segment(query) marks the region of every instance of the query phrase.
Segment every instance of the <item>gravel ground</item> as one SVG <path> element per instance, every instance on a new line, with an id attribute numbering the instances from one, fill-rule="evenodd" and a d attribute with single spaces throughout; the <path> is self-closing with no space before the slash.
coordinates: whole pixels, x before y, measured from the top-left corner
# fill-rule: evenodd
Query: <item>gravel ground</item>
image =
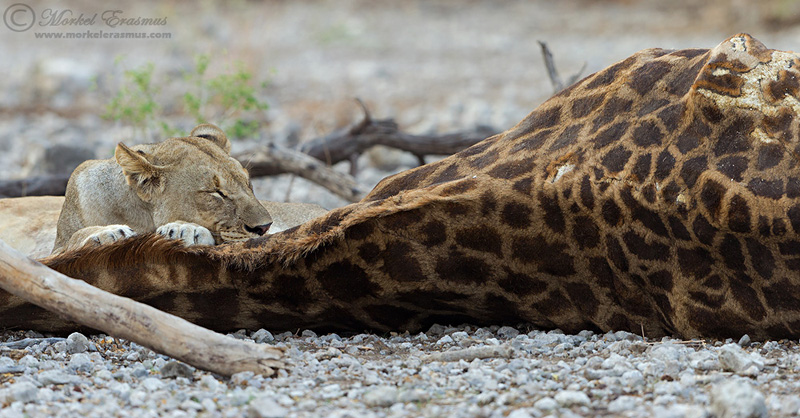
<path id="1" fill-rule="evenodd" d="M 42 173 L 43 151 L 56 144 L 88 147 L 104 158 L 110 156 L 116 142 L 136 143 L 151 140 L 122 125 L 100 118 L 123 69 L 112 61 L 124 53 L 128 69 L 149 61 L 157 62 L 157 75 L 181 74 L 198 52 L 212 54 L 216 72 L 239 59 L 260 79 L 271 80 L 261 97 L 271 106 L 262 116 L 263 130 L 253 139 L 233 143 L 236 152 L 271 140 L 293 145 L 347 124 L 359 116 L 352 97 L 364 99 L 376 117 L 392 117 L 411 133 L 447 132 L 483 124 L 502 129 L 512 126 L 551 94 L 536 40 L 548 41 L 562 74 L 572 74 L 586 63 L 586 75 L 644 48 L 712 47 L 734 32 L 748 31 L 770 47 L 797 51 L 800 29 L 790 24 L 799 6 L 788 1 L 585 1 L 349 1 L 305 2 L 226 2 L 224 7 L 211 2 L 109 3 L 103 9 L 123 9 L 128 16 L 167 16 L 172 41 L 47 41 L 1 29 L 0 92 L 0 180 Z M 103 336 L 71 335 L 68 340 L 47 338 L 31 331 L 4 331 L 0 337 L 0 417 L 215 416 L 300 417 L 447 416 L 457 417 L 622 416 L 796 416 L 800 410 L 798 342 L 701 341 L 649 340 L 627 333 L 565 335 L 557 331 L 436 326 L 423 335 L 318 336 L 309 331 L 273 336 L 265 330 L 233 336 L 287 347 L 292 369 L 272 378 L 242 374 L 227 379 L 180 364 L 137 345 Z M 303 180 L 282 176 L 254 181 L 258 198 L 310 202 L 333 208 L 346 202 Z M 372 186 L 383 176 L 414 166 L 414 157 L 384 149 L 362 156 L 358 180 Z M 183 95 L 180 83 L 166 83 L 161 93 L 167 104 Z M 102 11 L 90 2 L 76 0 L 58 5 L 79 12 Z M 45 1 L 29 1 L 36 11 L 55 6 Z"/>
<path id="2" fill-rule="evenodd" d="M 228 379 L 187 366 L 135 344 L 103 336 L 86 337 L 76 332 L 67 338 L 44 338 L 31 332 L 6 333 L 0 346 L 0 417 L 44 416 L 65 417 L 196 417 L 212 416 L 235 417 L 418 417 L 515 417 L 620 415 L 634 417 L 703 417 L 710 416 L 731 417 L 794 416 L 800 411 L 800 384 L 797 373 L 800 363 L 796 342 L 751 343 L 746 335 L 739 341 L 683 341 L 667 338 L 654 342 L 626 332 L 597 334 L 587 331 L 568 336 L 558 331 L 527 331 L 509 327 L 474 328 L 469 326 L 449 327 L 434 325 L 427 333 L 380 336 L 361 334 L 345 338 L 335 334 L 319 336 L 310 331 L 274 335 L 263 329 L 250 334 L 243 330 L 230 336 L 286 347 L 291 369 L 269 379 L 246 371 Z"/>

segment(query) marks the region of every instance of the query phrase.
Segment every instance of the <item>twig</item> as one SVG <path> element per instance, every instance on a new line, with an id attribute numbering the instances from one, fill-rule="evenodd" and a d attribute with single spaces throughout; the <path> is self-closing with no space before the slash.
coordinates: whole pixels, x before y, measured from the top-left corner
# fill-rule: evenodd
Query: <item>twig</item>
<path id="1" fill-rule="evenodd" d="M 542 53 L 548 73 L 549 78 L 553 87 L 554 94 L 559 92 L 568 86 L 572 85 L 580 76 L 586 68 L 587 63 L 585 62 L 579 71 L 568 78 L 566 83 L 563 82 L 556 68 L 552 54 L 545 42 L 541 41 L 537 41 L 541 47 Z"/>

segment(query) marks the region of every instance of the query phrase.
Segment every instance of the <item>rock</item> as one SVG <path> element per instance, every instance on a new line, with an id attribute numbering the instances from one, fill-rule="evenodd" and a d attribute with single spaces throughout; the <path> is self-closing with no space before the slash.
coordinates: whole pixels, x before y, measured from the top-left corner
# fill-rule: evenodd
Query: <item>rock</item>
<path id="1" fill-rule="evenodd" d="M 60 370 L 48 370 L 40 373 L 35 376 L 39 382 L 44 385 L 49 385 L 53 384 L 58 385 L 78 382 L 80 379 L 76 376 L 72 376 L 67 374 Z"/>
<path id="2" fill-rule="evenodd" d="M 398 401 L 398 391 L 395 387 L 387 386 L 379 386 L 367 392 L 363 396 L 363 403 L 369 406 L 380 407 L 387 407 L 392 405 Z"/>
<path id="3" fill-rule="evenodd" d="M 523 409 L 517 409 L 508 414 L 507 418 L 533 418 L 533 414 L 532 416 L 527 410 Z"/>
<path id="4" fill-rule="evenodd" d="M 713 414 L 720 418 L 735 417 L 748 418 L 767 417 L 768 415 L 764 396 L 746 380 L 742 379 L 729 380 L 717 385 L 713 386 L 710 392 L 710 407 Z"/>
<path id="5" fill-rule="evenodd" d="M 557 409 L 559 407 L 559 403 L 551 397 L 545 397 L 535 402 L 533 406 L 538 409 L 544 411 L 548 411 Z"/>
<path id="6" fill-rule="evenodd" d="M 515 337 L 521 333 L 516 329 L 512 327 L 506 326 L 504 326 L 497 330 L 496 335 L 501 338 L 505 338 L 510 339 Z"/>
<path id="7" fill-rule="evenodd" d="M 301 337 L 306 338 L 317 338 L 317 334 L 314 331 L 310 330 L 305 330 L 301 332 Z"/>
<path id="8" fill-rule="evenodd" d="M 8 396 L 10 401 L 25 403 L 31 402 L 37 400 L 39 389 L 32 382 L 24 381 L 26 382 L 13 383 L 8 389 Z"/>
<path id="9" fill-rule="evenodd" d="M 723 370 L 733 372 L 742 375 L 753 375 L 758 373 L 763 367 L 764 363 L 760 356 L 756 354 L 749 354 L 742 349 L 738 344 L 730 343 L 722 346 L 719 350 L 719 361 Z"/>
<path id="10" fill-rule="evenodd" d="M 751 340 L 748 334 L 744 334 L 740 339 L 738 342 L 738 345 L 742 347 L 748 346 L 751 342 Z"/>
<path id="11" fill-rule="evenodd" d="M 181 362 L 177 361 L 170 361 L 163 366 L 160 370 L 161 375 L 166 378 L 170 378 L 183 377 L 189 379 L 193 378 L 193 368 Z"/>
<path id="12" fill-rule="evenodd" d="M 141 385 L 143 387 L 149 392 L 153 392 L 163 388 L 165 384 L 159 378 L 149 377 L 142 380 Z"/>
<path id="13" fill-rule="evenodd" d="M 57 144 L 44 150 L 41 162 L 38 164 L 43 173 L 52 175 L 63 174 L 69 175 L 78 165 L 87 160 L 96 158 L 95 151 L 89 147 L 73 145 Z"/>
<path id="14" fill-rule="evenodd" d="M 250 337 L 257 343 L 271 343 L 275 341 L 275 339 L 272 334 L 268 331 L 264 329 L 260 329 L 253 333 Z"/>
<path id="15" fill-rule="evenodd" d="M 68 364 L 69 369 L 74 371 L 89 372 L 92 368 L 92 361 L 88 355 L 84 353 L 79 353 L 72 355 Z"/>
<path id="16" fill-rule="evenodd" d="M 89 348 L 90 344 L 88 339 L 83 334 L 75 332 L 69 335 L 66 341 L 66 349 L 67 353 L 71 354 L 80 353 L 86 352 Z"/>
<path id="17" fill-rule="evenodd" d="M 634 409 L 639 402 L 638 398 L 631 396 L 621 396 L 608 404 L 608 411 L 612 413 L 620 413 Z"/>
<path id="18" fill-rule="evenodd" d="M 584 393 L 579 391 L 565 390 L 558 393 L 554 396 L 555 401 L 560 405 L 568 408 L 574 406 L 586 406 L 590 404 L 590 400 L 588 396 Z"/>
<path id="19" fill-rule="evenodd" d="M 258 397 L 250 402 L 248 408 L 248 416 L 254 418 L 281 418 L 288 415 L 288 410 L 281 406 L 270 397 Z"/>

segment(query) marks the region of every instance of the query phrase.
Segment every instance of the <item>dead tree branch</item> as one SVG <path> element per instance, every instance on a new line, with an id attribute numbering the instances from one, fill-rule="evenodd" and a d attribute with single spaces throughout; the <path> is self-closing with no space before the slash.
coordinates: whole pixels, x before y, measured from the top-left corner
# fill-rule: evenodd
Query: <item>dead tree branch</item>
<path id="1" fill-rule="evenodd" d="M 102 331 L 113 336 L 126 339 L 199 368 L 228 376 L 243 371 L 251 371 L 258 374 L 271 375 L 279 368 L 287 368 L 282 359 L 283 350 L 275 347 L 238 340 L 195 325 L 183 319 L 138 302 L 103 291 L 85 282 L 68 277 L 24 256 L 0 240 L 0 288 L 27 301 L 85 326 Z"/>
<path id="2" fill-rule="evenodd" d="M 547 69 L 549 78 L 553 87 L 554 93 L 555 94 L 576 82 L 581 75 L 586 70 L 587 63 L 585 62 L 579 71 L 568 78 L 566 82 L 563 82 L 555 66 L 555 63 L 551 52 L 545 42 L 539 41 L 538 42 L 541 48 L 543 57 L 545 61 L 545 65 Z"/>

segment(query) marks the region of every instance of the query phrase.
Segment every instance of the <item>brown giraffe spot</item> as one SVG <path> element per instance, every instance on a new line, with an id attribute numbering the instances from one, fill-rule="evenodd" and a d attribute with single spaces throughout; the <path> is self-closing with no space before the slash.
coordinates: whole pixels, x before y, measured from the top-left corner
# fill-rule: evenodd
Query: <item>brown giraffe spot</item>
<path id="1" fill-rule="evenodd" d="M 749 160 L 745 157 L 734 156 L 732 157 L 727 157 L 720 160 L 717 164 L 717 170 L 718 170 L 727 177 L 739 182 L 743 181 L 743 173 L 747 168 Z"/>
<path id="2" fill-rule="evenodd" d="M 783 255 L 800 255 L 800 241 L 794 240 L 788 240 L 778 244 L 779 246 L 779 252 Z"/>
<path id="3" fill-rule="evenodd" d="M 550 138 L 553 133 L 557 129 L 549 129 L 538 131 L 518 141 L 511 149 L 510 154 L 513 155 L 521 151 L 533 151 L 539 149 L 543 145 L 546 140 Z M 479 167 L 483 168 L 484 166 Z"/>
<path id="4" fill-rule="evenodd" d="M 787 231 L 785 223 L 783 219 L 779 218 L 774 218 L 776 219 L 773 219 L 772 231 L 773 235 L 778 236 L 783 236 Z"/>
<path id="5" fill-rule="evenodd" d="M 682 273 L 682 274 L 693 277 L 696 279 L 701 279 L 705 277 L 709 274 L 714 263 L 713 257 L 710 252 L 705 249 L 700 247 L 690 249 L 678 248 L 677 252 L 678 258 L 678 264 Z"/>
<path id="6" fill-rule="evenodd" d="M 697 157 L 687 160 L 683 165 L 680 172 L 681 177 L 689 188 L 693 188 L 700 174 L 707 169 L 707 157 L 701 156 L 702 157 Z"/>
<path id="7" fill-rule="evenodd" d="M 620 145 L 608 152 L 603 158 L 601 162 L 609 172 L 614 173 L 622 171 L 625 165 L 633 153 L 623 145 Z"/>
<path id="8" fill-rule="evenodd" d="M 666 91 L 671 94 L 678 96 L 682 96 L 688 93 L 694 84 L 697 75 L 705 64 L 706 60 L 702 59 L 697 61 L 694 65 L 679 72 L 666 86 Z"/>
<path id="9" fill-rule="evenodd" d="M 508 271 L 506 276 L 498 281 L 498 285 L 504 290 L 512 294 L 520 296 L 534 295 L 539 294 L 547 290 L 547 283 L 530 276 L 524 274 L 509 272 Z"/>
<path id="10" fill-rule="evenodd" d="M 632 173 L 636 181 L 640 183 L 646 180 L 649 175 L 650 171 L 652 157 L 651 154 L 643 154 L 638 157 L 632 169 Z"/>
<path id="11" fill-rule="evenodd" d="M 744 257 L 741 244 L 737 238 L 730 234 L 726 234 L 719 246 L 719 252 L 726 266 L 732 270 L 737 270 L 742 271 L 746 269 Z"/>
<path id="12" fill-rule="evenodd" d="M 451 164 L 440 173 L 435 176 L 431 181 L 431 185 L 432 184 L 442 183 L 454 180 L 461 177 L 459 174 L 459 164 L 455 163 Z"/>
<path id="13" fill-rule="evenodd" d="M 558 203 L 558 198 L 557 194 L 550 196 L 545 193 L 540 193 L 538 197 L 540 206 L 544 212 L 543 219 L 548 227 L 555 232 L 559 233 L 564 232 L 566 226 L 564 216 Z"/>
<path id="14" fill-rule="evenodd" d="M 374 221 L 370 220 L 356 224 L 351 226 L 345 230 L 345 241 L 359 241 L 363 240 L 367 238 L 372 234 L 375 229 L 374 225 Z"/>
<path id="15" fill-rule="evenodd" d="M 668 222 L 673 238 L 686 241 L 691 240 L 691 236 L 686 226 L 683 221 L 676 217 L 672 215 L 668 217 Z"/>
<path id="16" fill-rule="evenodd" d="M 776 166 L 780 163 L 784 155 L 784 150 L 783 146 L 771 144 L 760 146 L 756 165 L 756 169 L 760 171 Z"/>
<path id="17" fill-rule="evenodd" d="M 525 195 L 529 195 L 531 194 L 534 181 L 534 178 L 528 177 L 520 180 L 516 181 L 512 187 L 514 190 Z"/>
<path id="18" fill-rule="evenodd" d="M 682 117 L 683 118 L 686 106 L 681 102 L 667 106 L 660 111 L 655 115 L 663 122 L 665 126 L 678 126 Z"/>
<path id="19" fill-rule="evenodd" d="M 689 294 L 690 298 L 710 308 L 715 309 L 719 309 L 723 304 L 725 299 L 724 299 L 723 295 L 714 295 L 709 293 L 694 291 L 690 291 Z"/>
<path id="20" fill-rule="evenodd" d="M 632 218 L 640 222 L 651 231 L 663 237 L 669 237 L 669 233 L 659 213 L 649 209 L 642 205 L 640 203 L 632 194 L 631 188 L 625 188 L 620 191 L 620 196 L 623 202 L 630 210 Z"/>
<path id="21" fill-rule="evenodd" d="M 769 219 L 765 216 L 759 216 L 758 220 L 757 229 L 760 235 L 764 237 L 768 237 L 770 234 L 770 226 Z"/>
<path id="22" fill-rule="evenodd" d="M 478 181 L 475 179 L 469 178 L 471 179 L 467 179 L 454 182 L 454 184 L 447 186 L 443 188 L 440 194 L 442 196 L 450 196 L 462 194 L 474 189 L 478 186 Z"/>
<path id="23" fill-rule="evenodd" d="M 489 278 L 491 274 L 491 268 L 487 263 L 480 259 L 475 257 L 465 255 L 454 248 L 446 257 L 439 258 L 435 268 L 436 272 L 442 280 L 466 284 L 478 284 L 483 282 Z"/>
<path id="24" fill-rule="evenodd" d="M 783 196 L 783 181 L 780 179 L 772 180 L 768 180 L 760 178 L 754 178 L 747 185 L 748 189 L 755 195 L 769 198 L 777 200 Z"/>
<path id="25" fill-rule="evenodd" d="M 671 173 L 676 161 L 670 152 L 664 149 L 659 155 L 656 162 L 656 169 L 654 173 L 654 178 L 658 181 L 662 181 Z"/>
<path id="26" fill-rule="evenodd" d="M 694 48 L 679 50 L 671 52 L 669 55 L 673 56 L 682 57 L 689 59 L 702 55 L 708 52 L 708 49 Z M 700 62 L 704 62 L 707 60 L 700 60 Z"/>
<path id="27" fill-rule="evenodd" d="M 398 293 L 397 300 L 402 303 L 412 305 L 427 310 L 441 310 L 452 305 L 457 305 L 462 303 L 469 297 L 463 293 L 435 290 L 423 291 L 425 292 L 417 291 L 404 292 Z"/>
<path id="28" fill-rule="evenodd" d="M 485 152 L 470 160 L 467 161 L 472 167 L 476 169 L 481 170 L 495 163 L 499 159 L 500 155 L 499 153 L 489 152 Z"/>
<path id="29" fill-rule="evenodd" d="M 294 310 L 305 310 L 308 306 L 314 302 L 310 292 L 306 286 L 306 278 L 300 275 L 293 275 L 281 274 L 276 276 L 270 287 L 269 293 L 274 295 L 274 299 L 280 301 L 280 303 L 288 305 Z"/>
<path id="30" fill-rule="evenodd" d="M 447 239 L 447 229 L 443 222 L 436 220 L 432 220 L 422 225 L 419 231 L 423 236 L 425 238 L 420 242 L 427 247 L 432 247 L 444 243 Z"/>
<path id="31" fill-rule="evenodd" d="M 753 128 L 753 121 L 748 118 L 741 117 L 734 120 L 729 127 L 722 132 L 714 145 L 713 149 L 715 156 L 720 156 L 734 153 L 747 152 L 751 150 L 751 145 L 749 135 Z"/>
<path id="32" fill-rule="evenodd" d="M 386 244 L 386 248 L 382 254 L 383 262 L 383 266 L 382 270 L 393 280 L 397 282 L 403 282 L 420 281 L 425 279 L 425 275 L 418 261 L 414 250 L 408 243 L 401 241 L 391 241 Z"/>
<path id="33" fill-rule="evenodd" d="M 376 244 L 370 242 L 366 242 L 358 247 L 358 256 L 365 262 L 369 264 L 374 263 L 378 258 L 381 253 L 380 247 Z"/>
<path id="34" fill-rule="evenodd" d="M 697 330 L 704 335 L 718 336 L 727 335 L 736 335 L 737 332 L 741 333 L 741 326 L 748 323 L 746 319 L 732 313 L 728 310 L 710 310 L 706 308 L 697 306 L 687 306 L 689 312 L 687 316 L 691 327 Z"/>
<path id="35" fill-rule="evenodd" d="M 501 213 L 501 221 L 512 228 L 519 229 L 527 228 L 531 222 L 531 208 L 525 204 L 517 202 L 510 202 L 505 204 Z"/>
<path id="36" fill-rule="evenodd" d="M 510 161 L 505 163 L 499 164 L 490 170 L 487 174 L 492 177 L 503 179 L 513 179 L 528 173 L 532 172 L 534 167 L 533 158 L 529 158 L 521 161 Z"/>
<path id="37" fill-rule="evenodd" d="M 718 107 L 714 106 L 701 106 L 701 112 L 704 118 L 709 122 L 713 124 L 719 124 L 723 120 L 725 115 L 723 113 Z"/>
<path id="38" fill-rule="evenodd" d="M 602 93 L 579 98 L 574 101 L 571 108 L 572 117 L 576 119 L 581 119 L 599 107 L 605 99 L 606 93 Z"/>
<path id="39" fill-rule="evenodd" d="M 563 311 L 572 309 L 573 306 L 560 289 L 556 289 L 550 292 L 546 298 L 534 304 L 533 308 L 537 309 L 542 314 L 548 317 L 552 317 L 557 315 Z"/>
<path id="40" fill-rule="evenodd" d="M 619 140 L 629 127 L 629 123 L 624 121 L 613 124 L 597 134 L 594 138 L 595 139 L 594 144 L 595 149 L 601 149 Z"/>
<path id="41" fill-rule="evenodd" d="M 800 204 L 797 204 L 788 209 L 787 214 L 788 217 L 793 230 L 796 233 L 800 232 Z"/>
<path id="42" fill-rule="evenodd" d="M 714 274 L 707 277 L 701 284 L 709 289 L 718 290 L 722 289 L 724 283 L 719 275 Z"/>
<path id="43" fill-rule="evenodd" d="M 766 85 L 765 94 L 766 92 L 770 101 L 777 102 L 782 100 L 787 96 L 800 97 L 800 83 L 795 73 L 789 71 L 783 70 L 778 73 L 778 79 L 774 81 L 768 81 Z"/>
<path id="44" fill-rule="evenodd" d="M 637 116 L 642 117 L 640 116 L 645 116 L 658 110 L 662 108 L 670 103 L 670 101 L 666 99 L 655 99 L 657 100 L 652 100 L 645 103 L 637 112 Z"/>
<path id="45" fill-rule="evenodd" d="M 624 273 L 628 272 L 629 268 L 628 259 L 622 247 L 617 238 L 611 235 L 607 235 L 606 237 L 607 257 L 617 269 Z"/>
<path id="46" fill-rule="evenodd" d="M 415 188 L 422 183 L 438 168 L 438 164 L 427 164 L 409 171 L 405 173 L 396 175 L 384 181 L 389 181 L 384 185 L 382 181 L 373 192 L 374 194 L 369 199 L 374 201 L 384 199 L 398 194 L 402 191 Z"/>
<path id="47" fill-rule="evenodd" d="M 586 89 L 594 89 L 606 86 L 610 84 L 616 80 L 619 72 L 628 68 L 634 64 L 635 60 L 632 56 L 630 58 L 615 64 L 602 71 L 597 73 L 586 85 Z"/>
<path id="48" fill-rule="evenodd" d="M 761 277 L 768 280 L 772 278 L 776 263 L 771 251 L 763 244 L 751 238 L 747 238 L 745 242 L 753 267 Z"/>
<path id="49" fill-rule="evenodd" d="M 655 203 L 657 191 L 654 185 L 651 183 L 642 187 L 641 192 L 642 196 L 647 202 L 651 204 Z"/>
<path id="50" fill-rule="evenodd" d="M 653 89 L 655 84 L 668 73 L 672 67 L 668 62 L 662 61 L 650 61 L 639 68 L 630 80 L 628 84 L 641 95 L 644 95 Z"/>
<path id="51" fill-rule="evenodd" d="M 405 231 L 411 227 L 423 221 L 424 215 L 421 210 L 417 209 L 394 213 L 394 214 L 381 218 L 381 223 L 383 227 L 393 231 Z"/>
<path id="52" fill-rule="evenodd" d="M 613 121 L 618 116 L 626 113 L 630 111 L 633 101 L 626 99 L 616 97 L 612 97 L 604 104 L 602 114 L 593 120 L 593 129 L 595 131 Z"/>
<path id="53" fill-rule="evenodd" d="M 352 302 L 369 295 L 373 294 L 378 290 L 378 286 L 370 281 L 368 276 L 362 268 L 348 261 L 333 262 L 315 275 L 323 289 L 326 292 L 333 298 L 345 302 Z"/>
<path id="54" fill-rule="evenodd" d="M 672 290 L 674 283 L 673 276 L 669 271 L 665 270 L 658 270 L 660 271 L 653 272 L 647 275 L 648 282 L 653 286 L 668 292 Z"/>
<path id="55" fill-rule="evenodd" d="M 628 249 L 628 251 L 643 260 L 658 260 L 665 261 L 671 258 L 670 249 L 668 246 L 655 241 L 649 244 L 647 242 L 643 237 L 631 231 L 627 231 L 623 236 L 623 241 Z"/>
<path id="56" fill-rule="evenodd" d="M 795 198 L 800 197 L 800 178 L 793 177 L 789 177 L 787 180 L 786 189 L 786 193 L 787 197 L 791 198 Z"/>
<path id="57" fill-rule="evenodd" d="M 568 127 L 557 137 L 555 141 L 551 146 L 548 151 L 550 152 L 555 151 L 569 145 L 573 144 L 576 140 L 583 126 L 582 122 Z"/>
<path id="58" fill-rule="evenodd" d="M 712 245 L 714 239 L 718 230 L 714 226 L 709 223 L 703 215 L 698 213 L 695 219 L 692 224 L 692 230 L 697 238 L 700 242 L 706 245 Z"/>
<path id="59" fill-rule="evenodd" d="M 491 213 L 496 211 L 497 207 L 497 200 L 492 192 L 493 191 L 486 191 L 480 196 L 481 208 L 481 212 L 482 216 L 486 217 Z"/>
<path id="60" fill-rule="evenodd" d="M 567 294 L 571 300 L 572 304 L 579 309 L 582 314 L 589 317 L 593 316 L 597 313 L 600 303 L 595 296 L 592 287 L 585 283 L 576 282 L 578 283 L 569 282 L 563 285 Z"/>
<path id="61" fill-rule="evenodd" d="M 441 205 L 443 209 L 449 216 L 454 217 L 458 217 L 468 215 L 470 212 L 470 207 L 466 204 L 461 203 L 457 202 L 446 202 Z"/>
<path id="62" fill-rule="evenodd" d="M 732 231 L 745 233 L 750 232 L 751 227 L 750 224 L 750 209 L 746 200 L 742 196 L 736 195 L 730 200 L 728 215 L 728 226 Z"/>
<path id="63" fill-rule="evenodd" d="M 580 192 L 580 198 L 583 206 L 590 210 L 594 208 L 594 193 L 592 192 L 591 181 L 588 175 L 585 175 L 581 181 Z"/>
<path id="64" fill-rule="evenodd" d="M 606 289 L 613 289 L 616 276 L 607 259 L 600 257 L 593 257 L 589 259 L 589 271 L 594 279 L 594 283 Z"/>
<path id="65" fill-rule="evenodd" d="M 633 135 L 632 136 L 634 144 L 642 148 L 650 147 L 657 145 L 661 145 L 663 137 L 664 136 L 658 125 L 651 121 L 640 123 L 633 131 Z"/>
<path id="66" fill-rule="evenodd" d="M 763 289 L 764 296 L 768 305 L 771 308 L 775 310 L 792 312 L 800 310 L 800 306 L 797 305 L 797 299 L 800 294 L 800 287 L 791 283 L 788 279 L 785 278 L 770 286 L 765 286 Z"/>
<path id="67" fill-rule="evenodd" d="M 575 273 L 575 269 L 573 263 L 573 258 L 566 252 L 567 246 L 560 243 L 552 243 L 545 240 L 541 235 L 537 237 L 517 237 L 512 242 L 512 257 L 515 259 L 527 264 L 535 264 L 540 272 L 546 273 L 555 276 L 564 277 L 569 276 Z"/>
<path id="68" fill-rule="evenodd" d="M 457 153 L 459 157 L 467 159 L 469 157 L 476 155 L 481 154 L 481 156 L 494 154 L 496 153 L 488 153 L 486 152 L 489 147 L 494 144 L 497 138 L 495 137 L 491 137 L 476 144 L 468 148 Z"/>
<path id="69" fill-rule="evenodd" d="M 709 180 L 704 183 L 700 196 L 700 200 L 714 220 L 718 220 L 720 216 L 721 205 L 722 199 L 726 191 L 722 185 L 715 181 Z"/>
<path id="70" fill-rule="evenodd" d="M 456 233 L 456 241 L 462 246 L 477 251 L 491 253 L 496 255 L 502 257 L 502 238 L 497 232 L 484 226 L 478 226 L 461 230 Z"/>
<path id="71" fill-rule="evenodd" d="M 609 199 L 604 202 L 602 206 L 601 213 L 604 219 L 608 225 L 613 227 L 619 225 L 622 218 L 621 211 L 619 207 L 613 199 Z"/>
<path id="72" fill-rule="evenodd" d="M 739 281 L 737 276 L 737 278 L 730 280 L 730 291 L 733 297 L 752 320 L 759 321 L 766 315 L 766 310 L 760 301 L 757 293 L 748 285 Z"/>
<path id="73" fill-rule="evenodd" d="M 572 236 L 573 238 L 578 244 L 581 249 L 588 249 L 596 247 L 599 243 L 600 237 L 600 232 L 598 227 L 590 217 L 586 216 L 576 216 L 574 220 L 574 224 Z"/>

